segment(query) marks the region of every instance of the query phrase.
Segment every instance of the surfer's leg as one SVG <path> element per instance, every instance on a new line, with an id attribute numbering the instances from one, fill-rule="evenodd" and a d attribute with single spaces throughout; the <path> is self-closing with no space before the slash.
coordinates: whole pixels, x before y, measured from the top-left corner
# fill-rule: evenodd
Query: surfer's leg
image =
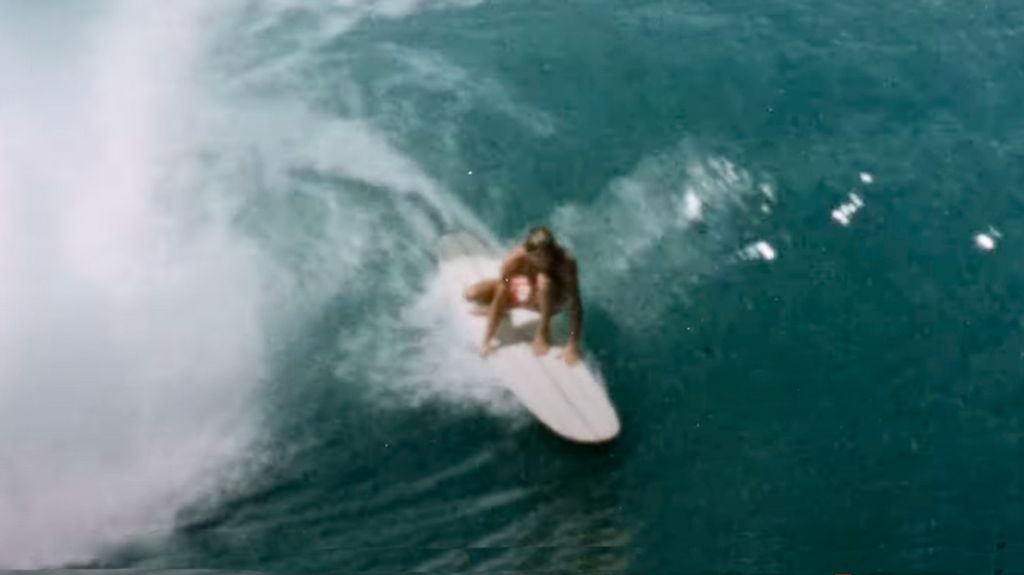
<path id="1" fill-rule="evenodd" d="M 551 316 L 554 310 L 553 299 L 554 293 L 550 279 L 546 274 L 541 273 L 537 275 L 536 284 L 537 288 L 536 299 L 536 303 L 541 316 L 537 331 L 533 341 L 533 346 L 534 352 L 538 355 L 544 355 L 549 350 L 550 334 L 550 326 Z"/>
<path id="2" fill-rule="evenodd" d="M 493 300 L 494 294 L 500 280 L 496 279 L 487 279 L 479 282 L 471 286 L 465 290 L 464 295 L 465 299 L 483 305 L 489 305 Z"/>

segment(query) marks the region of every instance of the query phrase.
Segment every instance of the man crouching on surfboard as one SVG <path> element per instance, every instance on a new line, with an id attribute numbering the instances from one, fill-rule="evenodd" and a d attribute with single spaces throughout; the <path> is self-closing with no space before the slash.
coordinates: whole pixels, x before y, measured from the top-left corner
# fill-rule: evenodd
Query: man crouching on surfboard
<path id="1" fill-rule="evenodd" d="M 582 307 L 579 292 L 576 260 L 570 252 L 556 242 L 552 233 L 545 227 L 535 227 L 530 229 L 523 244 L 513 249 L 506 257 L 502 265 L 500 278 L 484 280 L 468 288 L 465 293 L 466 299 L 488 307 L 488 323 L 482 347 L 482 355 L 487 356 L 493 349 L 491 342 L 500 323 L 510 308 L 524 308 L 539 312 L 542 316 L 533 343 L 534 352 L 539 356 L 547 353 L 550 343 L 550 322 L 553 315 L 567 305 L 571 308 L 569 340 L 564 353 L 564 360 L 571 365 L 579 360 L 578 345 L 582 324 Z"/>

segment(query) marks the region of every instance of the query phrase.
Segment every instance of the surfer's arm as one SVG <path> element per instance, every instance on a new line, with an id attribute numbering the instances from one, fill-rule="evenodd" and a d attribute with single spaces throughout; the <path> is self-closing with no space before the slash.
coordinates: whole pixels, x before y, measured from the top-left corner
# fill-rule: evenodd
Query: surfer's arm
<path id="1" fill-rule="evenodd" d="M 488 320 L 482 344 L 482 348 L 485 355 L 490 351 L 490 343 L 496 331 L 503 312 L 502 305 L 507 296 L 508 286 L 505 281 L 500 281 L 494 291 L 493 298 L 489 307 Z"/>
<path id="2" fill-rule="evenodd" d="M 506 258 L 502 265 L 501 272 L 501 279 L 494 291 L 489 308 L 487 324 L 482 345 L 483 355 L 487 355 L 491 349 L 491 342 L 496 332 L 501 319 L 504 314 L 509 292 L 509 278 L 514 274 L 520 258 L 519 251 L 515 251 Z"/>
<path id="3" fill-rule="evenodd" d="M 570 330 L 566 352 L 566 359 L 571 364 L 575 363 L 578 359 L 578 348 L 582 329 L 583 317 L 583 312 L 582 303 L 579 290 L 579 285 L 576 265 L 573 261 L 570 268 L 569 280 L 570 316 Z"/>
<path id="4" fill-rule="evenodd" d="M 571 301 L 569 345 L 577 347 L 581 333 L 583 318 L 583 311 L 577 276 L 574 268 L 569 291 Z"/>

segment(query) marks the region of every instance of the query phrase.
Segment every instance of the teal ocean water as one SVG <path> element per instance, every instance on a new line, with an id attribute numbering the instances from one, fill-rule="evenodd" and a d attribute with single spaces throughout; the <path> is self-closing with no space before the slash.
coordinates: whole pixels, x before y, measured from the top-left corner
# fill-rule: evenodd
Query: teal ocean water
<path id="1" fill-rule="evenodd" d="M 167 3 L 0 2 L 0 427 L 0 568 L 240 569 L 259 572 L 708 573 L 1024 572 L 1024 259 L 1024 4 L 1003 0 L 717 2 L 496 0 L 182 1 Z M 624 426 L 617 442 L 598 448 L 567 444 L 549 433 L 493 382 L 474 350 L 455 346 L 446 311 L 434 294 L 434 244 L 444 232 L 467 228 L 511 246 L 537 224 L 547 224 L 579 258 L 585 312 L 584 349 L 606 379 Z"/>

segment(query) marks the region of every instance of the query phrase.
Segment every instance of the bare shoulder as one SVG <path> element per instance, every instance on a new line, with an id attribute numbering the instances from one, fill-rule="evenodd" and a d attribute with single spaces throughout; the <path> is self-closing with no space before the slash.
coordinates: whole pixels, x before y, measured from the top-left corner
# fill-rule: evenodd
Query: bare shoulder
<path id="1" fill-rule="evenodd" d="M 563 282 L 570 284 L 575 284 L 578 280 L 578 267 L 577 260 L 573 254 L 564 248 L 560 263 L 558 267 L 558 272 Z"/>
<path id="2" fill-rule="evenodd" d="M 507 253 L 504 259 L 504 264 L 513 264 L 521 262 L 527 258 L 527 252 L 523 246 L 516 246 Z"/>
<path id="3" fill-rule="evenodd" d="M 527 254 L 525 250 L 522 246 L 517 246 L 508 252 L 504 258 L 502 264 L 502 269 L 504 274 L 512 273 L 520 269 L 526 260 Z"/>
<path id="4" fill-rule="evenodd" d="M 563 248 L 562 253 L 562 259 L 565 270 L 575 274 L 578 268 L 577 259 L 574 254 L 567 249 Z"/>

